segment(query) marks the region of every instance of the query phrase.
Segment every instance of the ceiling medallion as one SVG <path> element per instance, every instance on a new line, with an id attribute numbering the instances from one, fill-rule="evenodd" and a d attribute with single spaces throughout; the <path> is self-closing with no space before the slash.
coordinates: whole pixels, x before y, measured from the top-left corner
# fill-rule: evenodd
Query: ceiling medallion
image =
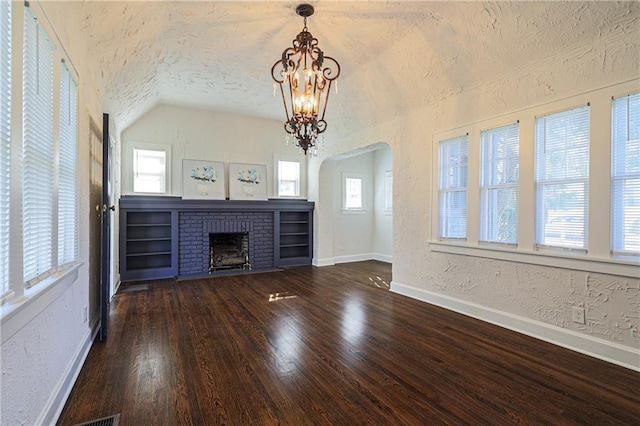
<path id="1" fill-rule="evenodd" d="M 332 82 L 337 79 L 340 74 L 340 66 L 336 60 L 324 54 L 318 46 L 318 40 L 307 30 L 307 17 L 313 15 L 315 9 L 309 4 L 300 4 L 296 9 L 296 13 L 304 19 L 304 26 L 302 30 L 293 41 L 293 47 L 288 47 L 282 54 L 282 58 L 274 64 L 271 71 L 275 86 L 279 85 L 286 114 L 286 119 L 284 126 L 287 133 L 294 136 L 296 144 L 304 154 L 317 155 L 317 137 L 326 130 L 327 124 L 324 118 Z"/>

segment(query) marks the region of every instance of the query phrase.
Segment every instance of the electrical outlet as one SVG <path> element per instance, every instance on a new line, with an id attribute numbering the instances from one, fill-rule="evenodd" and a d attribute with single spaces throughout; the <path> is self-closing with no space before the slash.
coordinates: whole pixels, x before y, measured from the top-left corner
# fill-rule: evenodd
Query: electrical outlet
<path id="1" fill-rule="evenodd" d="M 585 324 L 585 309 L 581 307 L 576 306 L 572 306 L 572 318 L 573 322 L 581 324 Z"/>
<path id="2" fill-rule="evenodd" d="M 88 321 L 88 307 L 85 306 L 84 309 L 83 322 L 86 324 Z"/>

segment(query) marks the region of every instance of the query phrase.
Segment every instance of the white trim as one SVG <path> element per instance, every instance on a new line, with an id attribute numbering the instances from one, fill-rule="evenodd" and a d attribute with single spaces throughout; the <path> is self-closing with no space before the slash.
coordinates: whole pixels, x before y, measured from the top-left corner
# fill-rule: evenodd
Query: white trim
<path id="1" fill-rule="evenodd" d="M 50 424 L 56 424 L 61 414 L 91 348 L 94 340 L 99 330 L 99 324 L 97 324 L 88 331 L 71 360 L 65 373 L 60 380 L 55 389 L 51 394 L 48 400 L 40 414 L 36 423 L 41 425 Z"/>
<path id="2" fill-rule="evenodd" d="M 379 253 L 373 253 L 373 260 L 381 261 L 384 262 L 389 263 L 393 263 L 393 256 Z"/>
<path id="3" fill-rule="evenodd" d="M 363 253 L 360 254 L 341 256 L 334 257 L 334 259 L 336 264 L 345 263 L 357 262 L 370 260 L 374 260 L 374 253 Z"/>
<path id="4" fill-rule="evenodd" d="M 312 262 L 312 265 L 318 267 L 332 266 L 336 263 L 334 259 L 335 258 L 320 259 L 314 258 Z"/>
<path id="5" fill-rule="evenodd" d="M 478 319 L 520 333 L 587 355 L 640 372 L 640 352 L 629 347 L 538 321 L 483 306 L 470 302 L 392 281 L 390 291 Z"/>
<path id="6" fill-rule="evenodd" d="M 463 255 L 529 264 L 590 272 L 600 273 L 633 278 L 638 278 L 640 271 L 640 263 L 636 262 L 610 259 L 601 259 L 574 252 L 528 251 L 520 249 L 514 250 L 493 245 L 479 246 L 474 246 L 467 244 L 457 244 L 449 242 L 435 241 L 428 241 L 427 244 L 430 250 L 434 252 Z"/>
<path id="7" fill-rule="evenodd" d="M 64 293 L 78 278 L 78 270 L 82 263 L 76 263 L 68 269 L 51 275 L 31 288 L 26 290 L 24 296 L 17 299 L 12 300 L 0 307 L 0 312 L 1 342 L 3 344 L 30 322 L 49 305 Z"/>

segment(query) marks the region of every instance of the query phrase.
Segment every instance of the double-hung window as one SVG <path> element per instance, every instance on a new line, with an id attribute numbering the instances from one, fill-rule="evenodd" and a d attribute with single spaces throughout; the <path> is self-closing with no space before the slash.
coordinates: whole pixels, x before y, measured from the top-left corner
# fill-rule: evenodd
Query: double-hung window
<path id="1" fill-rule="evenodd" d="M 278 197 L 300 197 L 301 165 L 300 161 L 278 160 L 277 162 L 277 166 L 278 188 L 277 189 Z"/>
<path id="2" fill-rule="evenodd" d="M 11 17 L 12 1 L 0 1 L 0 247 L 3 247 L 0 251 L 0 298 L 9 291 L 9 238 L 10 190 L 10 158 L 11 134 Z"/>
<path id="3" fill-rule="evenodd" d="M 167 173 L 168 155 L 166 150 L 135 147 L 133 149 L 133 192 L 138 193 L 148 193 L 163 194 L 167 192 L 166 181 L 167 183 Z"/>
<path id="4" fill-rule="evenodd" d="M 439 237 L 447 239 L 465 239 L 467 235 L 467 196 L 468 174 L 468 135 L 446 140 L 439 142 Z"/>
<path id="5" fill-rule="evenodd" d="M 614 254 L 626 256 L 640 254 L 640 94 L 613 99 L 612 112 L 612 250 Z"/>
<path id="6" fill-rule="evenodd" d="M 362 175 L 347 173 L 343 173 L 343 212 L 364 212 L 364 179 Z"/>
<path id="7" fill-rule="evenodd" d="M 58 207 L 58 265 L 62 265 L 76 260 L 78 256 L 78 244 L 77 181 L 77 86 L 64 62 L 61 62 L 59 132 Z"/>
<path id="8" fill-rule="evenodd" d="M 23 132 L 22 165 L 23 269 L 23 278 L 26 283 L 32 282 L 51 272 L 53 265 L 52 247 L 54 226 L 53 222 L 54 160 L 53 129 L 53 46 L 29 8 L 25 8 L 23 70 Z"/>
<path id="9" fill-rule="evenodd" d="M 480 187 L 480 201 L 481 205 L 480 218 L 480 240 L 488 242 L 508 243 L 515 244 L 517 237 L 519 162 L 519 123 L 515 123 L 481 132 L 481 149 L 480 158 L 481 164 Z"/>
<path id="10" fill-rule="evenodd" d="M 579 250 L 586 250 L 588 238 L 588 218 L 589 138 L 589 105 L 562 112 L 538 117 L 535 121 L 535 184 L 536 190 L 535 211 L 536 243 L 538 247 L 549 247 Z"/>

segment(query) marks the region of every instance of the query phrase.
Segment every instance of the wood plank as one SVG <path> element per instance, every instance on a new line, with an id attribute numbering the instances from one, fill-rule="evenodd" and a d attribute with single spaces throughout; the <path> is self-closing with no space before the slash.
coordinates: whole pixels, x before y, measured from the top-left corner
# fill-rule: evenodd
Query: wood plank
<path id="1" fill-rule="evenodd" d="M 639 373 L 446 310 L 389 292 L 390 265 L 369 261 L 321 268 L 301 267 L 280 272 L 177 281 L 165 280 L 148 282 L 148 291 L 120 292 L 112 303 L 111 326 L 107 342 L 94 344 L 58 423 L 68 425 L 121 412 L 121 424 L 401 424 L 637 424 L 640 408 Z"/>

